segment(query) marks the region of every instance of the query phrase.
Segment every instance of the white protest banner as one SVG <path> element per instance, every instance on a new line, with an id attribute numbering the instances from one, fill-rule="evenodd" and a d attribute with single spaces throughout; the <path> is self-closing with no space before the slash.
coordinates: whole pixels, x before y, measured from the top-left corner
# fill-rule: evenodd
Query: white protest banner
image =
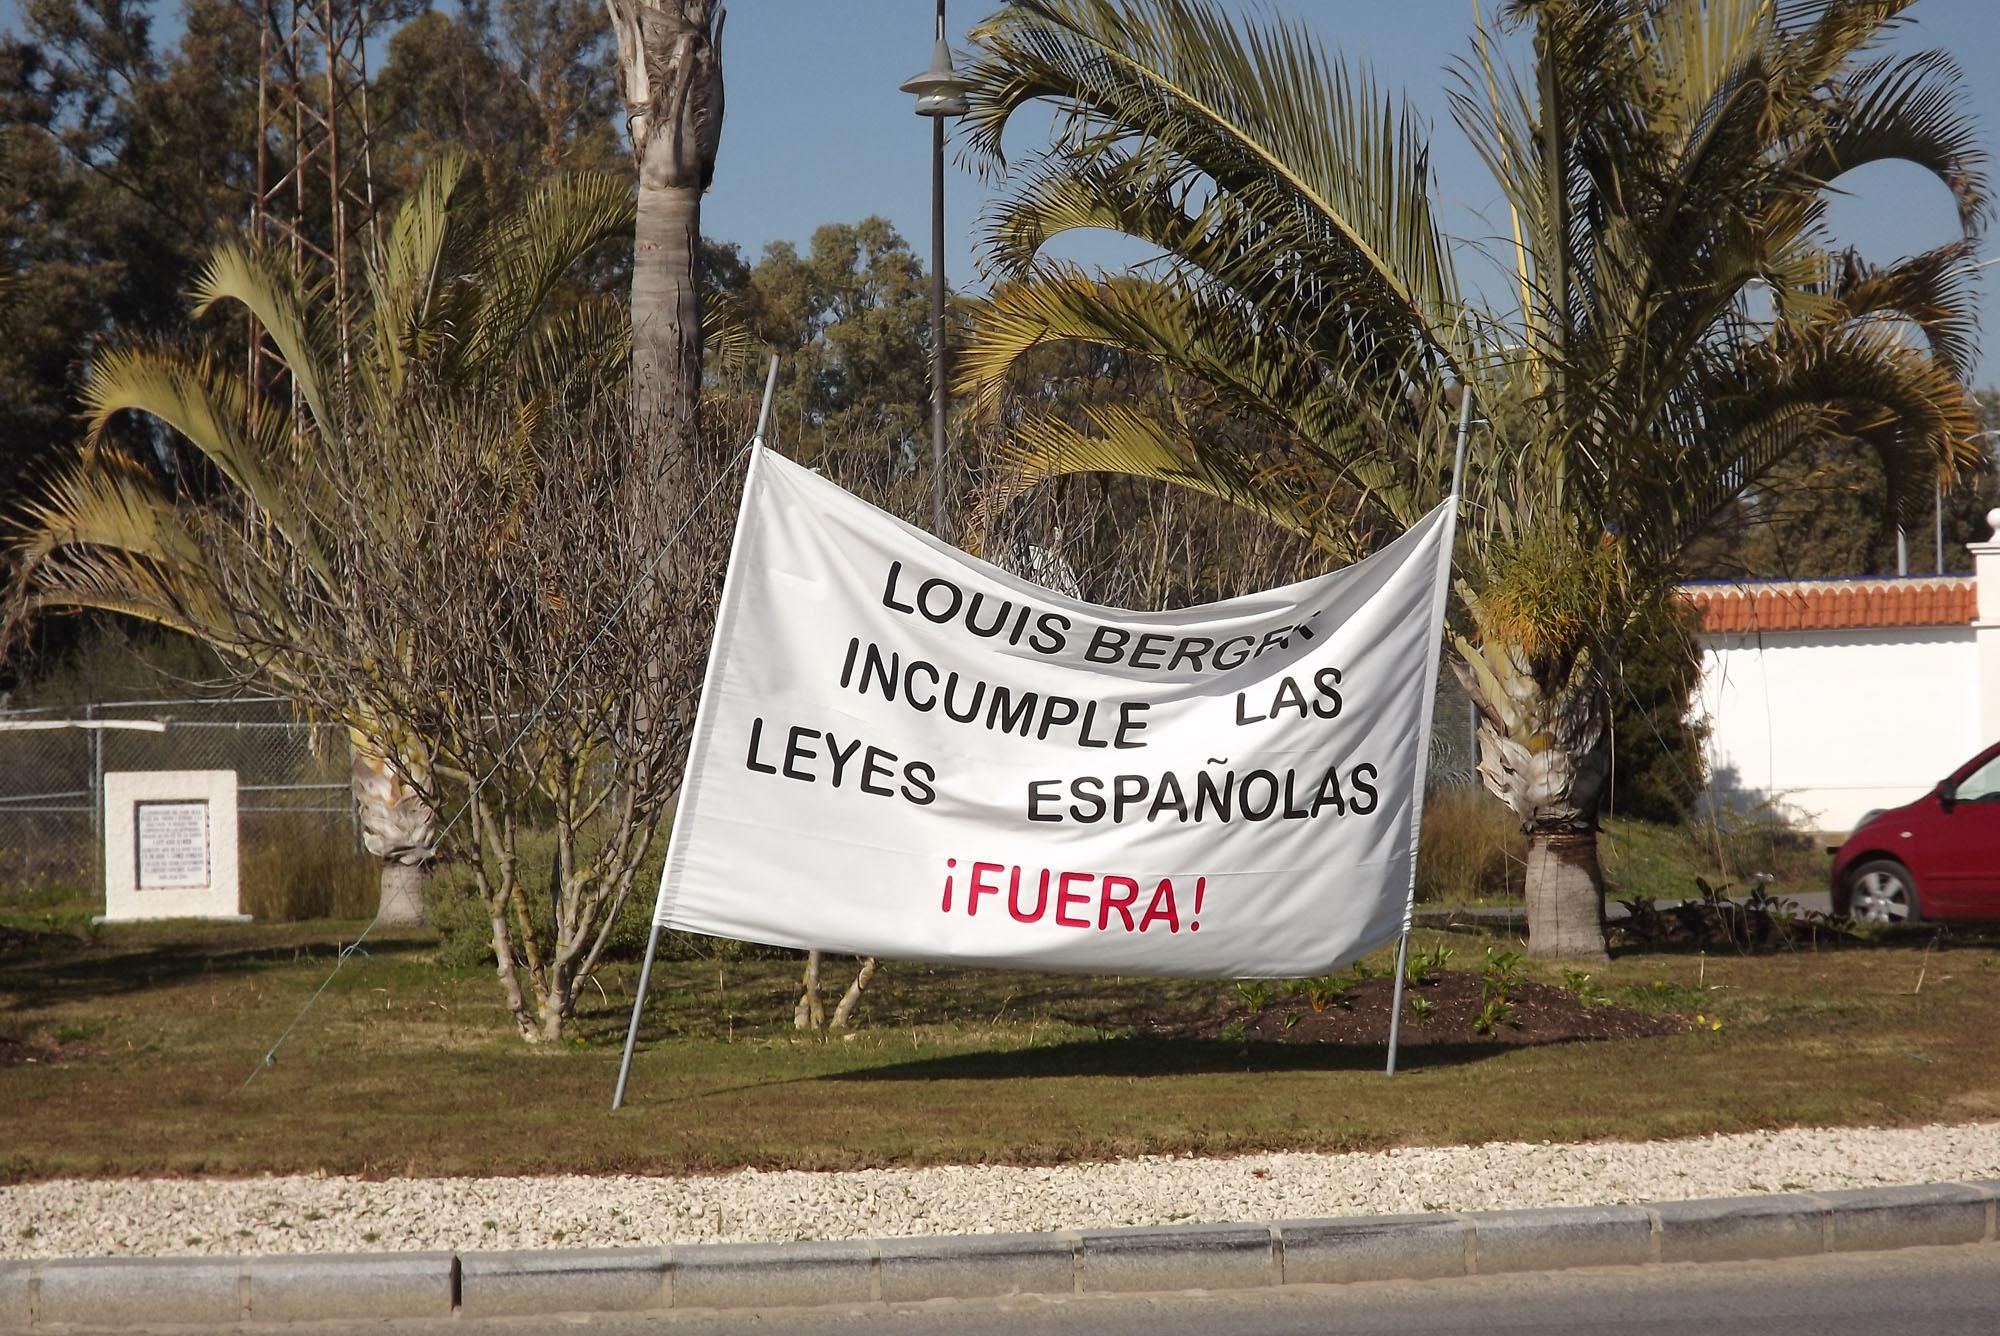
<path id="1" fill-rule="evenodd" d="M 1444 505 L 1375 555 L 1348 569 L 1268 592 L 1174 612 L 1129 612 L 1088 604 L 1021 581 L 886 514 L 761 447 L 753 457 L 655 918 L 664 927 L 795 948 L 1040 969 L 1236 977 L 1319 975 L 1397 936 L 1411 882 L 1412 816 L 1425 746 L 1449 514 Z"/>

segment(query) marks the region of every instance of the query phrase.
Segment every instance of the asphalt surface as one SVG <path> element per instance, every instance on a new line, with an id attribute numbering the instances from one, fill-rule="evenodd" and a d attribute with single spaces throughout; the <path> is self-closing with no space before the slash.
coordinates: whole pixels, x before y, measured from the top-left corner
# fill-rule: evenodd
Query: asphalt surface
<path id="1" fill-rule="evenodd" d="M 855 1336 L 939 1332 L 980 1336 L 1368 1336 L 1513 1332 L 1558 1336 L 1641 1333 L 1645 1336 L 1985 1336 L 2000 1331 L 2000 1243 L 1867 1254 L 1825 1255 L 1783 1261 L 1599 1269 L 1413 1282 L 1399 1281 L 1210 1295 L 1094 1296 L 707 1314 L 310 1324 L 232 1329 L 332 1336 L 451 1333 L 457 1336 L 511 1336 L 539 1332 L 715 1336 L 746 1331 L 771 1336 Z"/>

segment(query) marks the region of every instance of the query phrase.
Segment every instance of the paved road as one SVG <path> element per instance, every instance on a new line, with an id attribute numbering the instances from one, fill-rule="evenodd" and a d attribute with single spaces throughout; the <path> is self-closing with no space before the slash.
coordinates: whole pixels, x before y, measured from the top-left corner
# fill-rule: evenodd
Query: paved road
<path id="1" fill-rule="evenodd" d="M 767 1336 L 910 1336 L 938 1331 L 961 1336 L 1461 1336 L 1519 1332 L 1524 1336 L 1617 1336 L 1987 1336 L 2000 1331 L 2000 1243 L 1759 1263 L 1603 1269 L 1420 1282 L 1391 1282 L 1203 1296 L 1091 1297 L 649 1317 L 335 1323 L 241 1329 L 306 1336 L 521 1336 L 528 1332 L 601 1333 L 605 1336 L 717 1336 L 745 1331 Z"/>

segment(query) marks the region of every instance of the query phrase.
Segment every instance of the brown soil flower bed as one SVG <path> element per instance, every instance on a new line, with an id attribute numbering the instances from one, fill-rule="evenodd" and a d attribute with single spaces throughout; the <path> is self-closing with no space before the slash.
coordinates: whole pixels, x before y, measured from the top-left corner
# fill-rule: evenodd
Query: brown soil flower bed
<path id="1" fill-rule="evenodd" d="M 1590 1006 L 1568 989 L 1532 982 L 1519 983 L 1507 993 L 1514 1010 L 1492 1035 L 1479 1033 L 1472 1028 L 1486 1001 L 1479 976 L 1460 971 L 1446 971 L 1406 990 L 1400 1042 L 1403 1046 L 1480 1043 L 1520 1045 L 1632 1038 L 1681 1033 L 1692 1027 L 1687 1017 L 1641 1011 L 1603 1001 Z M 1253 1015 L 1242 1001 L 1195 1018 L 1140 1020 L 1136 1028 L 1142 1033 L 1195 1038 L 1235 1038 L 1240 1024 L 1242 1039 L 1285 1044 L 1386 1044 L 1394 980 L 1375 977 L 1353 984 L 1342 1000 L 1315 1012 L 1305 995 L 1278 996 Z M 1421 998 L 1431 1005 L 1427 1018 L 1419 1021 L 1410 1003 Z"/>

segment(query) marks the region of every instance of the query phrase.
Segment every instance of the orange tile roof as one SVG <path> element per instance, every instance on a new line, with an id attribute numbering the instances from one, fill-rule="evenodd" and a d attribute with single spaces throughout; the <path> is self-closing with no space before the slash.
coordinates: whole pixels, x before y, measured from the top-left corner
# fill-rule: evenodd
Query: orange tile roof
<path id="1" fill-rule="evenodd" d="M 1681 586 L 1679 596 L 1700 612 L 1704 632 L 1790 631 L 1960 625 L 1970 624 L 1976 616 L 1976 581 L 1971 575 L 1911 577 L 1868 577 L 1838 580 L 1704 583 Z"/>

